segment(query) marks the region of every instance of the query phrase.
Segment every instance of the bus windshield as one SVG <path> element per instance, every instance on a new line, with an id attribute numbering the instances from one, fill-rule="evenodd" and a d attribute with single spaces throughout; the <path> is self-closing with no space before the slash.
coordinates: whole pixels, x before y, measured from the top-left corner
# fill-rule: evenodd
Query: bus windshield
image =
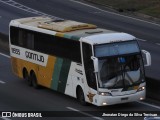
<path id="1" fill-rule="evenodd" d="M 99 61 L 99 69 L 98 78 L 99 84 L 101 88 L 122 88 L 138 85 L 144 80 L 144 74 L 143 63 L 139 48 L 137 42 L 133 41 L 130 42 L 118 43 L 117 43 L 102 45 L 96 45 L 95 48 L 95 54 Z"/>

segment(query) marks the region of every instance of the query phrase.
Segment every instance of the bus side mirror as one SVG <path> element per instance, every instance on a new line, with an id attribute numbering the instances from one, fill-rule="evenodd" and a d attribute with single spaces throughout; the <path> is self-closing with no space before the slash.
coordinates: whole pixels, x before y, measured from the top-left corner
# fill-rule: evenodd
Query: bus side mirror
<path id="1" fill-rule="evenodd" d="M 143 58 L 145 63 L 144 66 L 146 67 L 147 66 L 151 66 L 151 55 L 148 51 L 144 50 L 140 50 L 142 51 Z"/>
<path id="2" fill-rule="evenodd" d="M 98 63 L 98 58 L 97 58 L 93 56 L 91 56 L 92 61 L 93 59 L 94 67 L 94 71 L 95 73 L 99 72 L 98 66 L 99 68 Z"/>

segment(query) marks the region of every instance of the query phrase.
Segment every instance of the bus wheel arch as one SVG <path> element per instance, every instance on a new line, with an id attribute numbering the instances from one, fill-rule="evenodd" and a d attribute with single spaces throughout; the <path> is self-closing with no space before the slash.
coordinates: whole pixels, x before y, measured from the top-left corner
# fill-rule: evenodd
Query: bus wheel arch
<path id="1" fill-rule="evenodd" d="M 87 104 L 85 100 L 85 96 L 82 88 L 79 84 L 76 89 L 76 96 L 78 101 L 84 106 L 88 105 Z"/>
<path id="2" fill-rule="evenodd" d="M 32 69 L 30 72 L 30 77 L 32 85 L 35 89 L 38 89 L 39 87 L 37 80 L 37 78 L 35 73 Z"/>

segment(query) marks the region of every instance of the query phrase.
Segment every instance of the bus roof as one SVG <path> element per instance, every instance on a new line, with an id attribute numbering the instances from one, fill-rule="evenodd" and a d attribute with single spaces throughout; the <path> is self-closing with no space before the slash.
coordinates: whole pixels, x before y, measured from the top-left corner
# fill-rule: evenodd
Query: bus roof
<path id="1" fill-rule="evenodd" d="M 57 19 L 46 17 L 45 17 L 41 16 L 43 17 L 31 17 L 25 18 L 14 20 L 15 21 L 19 23 L 20 24 L 36 27 L 49 30 L 59 32 L 64 32 L 62 33 L 67 32 L 74 31 L 84 29 L 92 29 L 97 28 L 97 26 L 92 24 L 90 24 L 79 22 L 68 20 L 61 19 Z"/>
<path id="2" fill-rule="evenodd" d="M 58 19 L 41 16 L 42 17 L 32 17 L 24 18 L 13 20 L 11 21 L 10 26 L 14 26 L 22 28 L 40 32 L 50 34 L 68 38 L 75 40 L 80 40 L 80 38 L 83 38 L 82 41 L 91 44 L 100 44 L 113 42 L 122 41 L 126 41 L 135 39 L 135 37 L 125 33 L 121 33 L 114 31 L 99 28 L 98 29 L 96 25 L 79 22 L 68 20 Z"/>
<path id="3" fill-rule="evenodd" d="M 83 38 L 82 41 L 93 45 L 96 44 L 101 44 L 108 43 L 117 42 L 126 41 L 135 40 L 135 37 L 129 34 L 125 33 L 107 33 L 109 34 L 94 35 Z"/>

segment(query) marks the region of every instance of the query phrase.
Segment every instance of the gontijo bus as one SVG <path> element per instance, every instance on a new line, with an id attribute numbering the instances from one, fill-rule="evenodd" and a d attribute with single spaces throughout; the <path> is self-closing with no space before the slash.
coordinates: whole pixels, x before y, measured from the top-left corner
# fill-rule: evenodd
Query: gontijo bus
<path id="1" fill-rule="evenodd" d="M 135 37 L 129 34 L 103 29 L 91 24 L 84 23 L 68 20 L 57 19 L 46 17 L 31 17 L 25 18 L 10 21 L 10 52 L 13 71 L 18 77 L 23 78 L 31 85 L 36 88 L 40 85 L 76 98 L 84 105 L 90 103 L 98 106 L 102 106 L 123 103 L 145 99 L 146 90 L 145 88 L 146 84 L 145 79 L 144 62 L 145 60 L 145 66 L 151 65 L 151 58 L 149 53 L 145 50 L 141 50 Z"/>

